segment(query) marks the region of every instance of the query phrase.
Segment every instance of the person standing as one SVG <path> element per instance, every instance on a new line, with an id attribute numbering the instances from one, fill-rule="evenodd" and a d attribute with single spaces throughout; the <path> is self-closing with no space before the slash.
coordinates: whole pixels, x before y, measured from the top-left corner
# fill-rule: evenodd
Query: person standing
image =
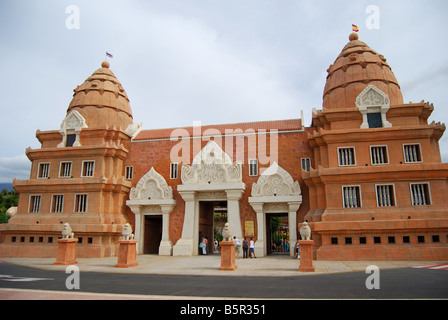
<path id="1" fill-rule="evenodd" d="M 206 235 L 203 239 L 203 243 L 202 252 L 203 255 L 207 255 L 207 246 L 208 240 Z"/>
<path id="2" fill-rule="evenodd" d="M 235 244 L 235 246 L 236 258 L 239 259 L 239 257 L 241 249 L 241 244 L 239 240 L 236 236 L 233 237 Z"/>
<path id="3" fill-rule="evenodd" d="M 253 255 L 253 257 L 256 258 L 254 250 L 254 242 L 252 238 L 250 239 L 249 254 L 250 258 L 252 258 L 252 253 Z"/>
<path id="4" fill-rule="evenodd" d="M 249 244 L 247 238 L 244 238 L 242 246 L 243 250 L 243 258 L 248 258 L 248 254 Z"/>

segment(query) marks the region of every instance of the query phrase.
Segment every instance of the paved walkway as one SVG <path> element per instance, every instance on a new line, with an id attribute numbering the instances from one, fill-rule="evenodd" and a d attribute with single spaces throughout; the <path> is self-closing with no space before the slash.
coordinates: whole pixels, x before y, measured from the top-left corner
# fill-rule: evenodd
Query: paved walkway
<path id="1" fill-rule="evenodd" d="M 149 255 L 141 255 L 136 258 L 139 264 L 135 267 L 126 269 L 114 268 L 118 258 L 78 258 L 78 266 L 81 272 L 131 273 L 146 274 L 220 276 L 267 276 L 271 277 L 282 276 L 304 276 L 333 273 L 350 272 L 365 272 L 368 265 L 377 265 L 380 270 L 428 265 L 442 263 L 438 261 L 327 261 L 314 261 L 315 273 L 309 273 L 299 272 L 300 261 L 286 256 L 270 256 L 261 258 L 247 259 L 236 259 L 237 269 L 233 271 L 220 271 L 221 259 L 219 255 L 180 257 Z M 4 261 L 22 265 L 51 270 L 65 271 L 66 266 L 54 266 L 55 258 L 0 258 Z"/>

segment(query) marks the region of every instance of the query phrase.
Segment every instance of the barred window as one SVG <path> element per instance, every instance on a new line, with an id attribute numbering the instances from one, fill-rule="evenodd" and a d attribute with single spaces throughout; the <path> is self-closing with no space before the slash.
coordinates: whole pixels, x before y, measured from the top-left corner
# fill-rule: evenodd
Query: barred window
<path id="1" fill-rule="evenodd" d="M 62 213 L 63 211 L 64 195 L 53 195 L 52 204 L 52 212 L 57 213 Z"/>
<path id="2" fill-rule="evenodd" d="M 258 174 L 258 160 L 249 160 L 249 176 L 257 176 Z"/>
<path id="3" fill-rule="evenodd" d="M 350 147 L 348 148 L 340 148 L 338 149 L 339 157 L 339 165 L 342 166 L 352 166 L 356 165 L 355 153 L 355 149 L 354 147 Z"/>
<path id="4" fill-rule="evenodd" d="M 50 174 L 50 163 L 41 163 L 39 164 L 38 173 L 38 178 L 41 179 L 48 179 Z"/>
<path id="5" fill-rule="evenodd" d="M 361 207 L 361 196 L 360 187 L 358 186 L 344 186 L 343 189 L 343 198 L 344 208 L 357 208 Z"/>
<path id="6" fill-rule="evenodd" d="M 378 185 L 377 187 L 376 185 L 377 201 L 378 207 L 388 207 L 395 206 L 394 187 L 393 185 Z"/>
<path id="7" fill-rule="evenodd" d="M 76 194 L 75 205 L 75 212 L 79 212 L 77 213 L 83 212 L 87 212 L 87 205 L 88 195 L 86 194 L 78 194 L 77 196 Z"/>
<path id="8" fill-rule="evenodd" d="M 178 179 L 178 163 L 171 163 L 170 166 L 170 179 L 174 180 L 177 179 Z"/>
<path id="9" fill-rule="evenodd" d="M 371 164 L 374 165 L 388 164 L 389 163 L 387 147 L 385 146 L 372 146 L 370 147 L 371 153 Z"/>
<path id="10" fill-rule="evenodd" d="M 404 145 L 404 158 L 406 163 L 410 163 L 421 162 L 422 160 L 420 144 L 411 144 L 407 145 Z"/>
<path id="11" fill-rule="evenodd" d="M 128 180 L 132 180 L 133 178 L 133 167 L 131 166 L 127 166 L 125 169 L 125 178 Z"/>
<path id="12" fill-rule="evenodd" d="M 42 196 L 40 195 L 32 195 L 31 197 L 30 195 L 29 212 L 32 213 L 39 213 L 41 208 L 41 202 Z"/>
<path id="13" fill-rule="evenodd" d="M 309 158 L 302 158 L 301 160 L 302 166 L 302 170 L 305 171 L 309 172 L 311 167 L 311 159 Z"/>
<path id="14" fill-rule="evenodd" d="M 72 167 L 72 162 L 61 162 L 60 165 L 60 170 L 59 177 L 67 178 L 71 177 Z"/>
<path id="15" fill-rule="evenodd" d="M 411 184 L 411 189 L 412 205 L 415 206 L 430 205 L 431 203 L 429 184 L 430 183 L 425 183 L 423 184 Z"/>
<path id="16" fill-rule="evenodd" d="M 94 170 L 95 162 L 93 161 L 83 161 L 82 166 L 82 177 L 93 177 L 94 175 Z"/>

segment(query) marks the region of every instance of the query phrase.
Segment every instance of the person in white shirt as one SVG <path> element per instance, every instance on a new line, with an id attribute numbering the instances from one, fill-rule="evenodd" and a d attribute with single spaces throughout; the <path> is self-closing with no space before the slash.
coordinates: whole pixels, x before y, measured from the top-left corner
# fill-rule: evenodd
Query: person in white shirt
<path id="1" fill-rule="evenodd" d="M 235 244 L 235 246 L 236 258 L 239 259 L 239 255 L 241 250 L 241 244 L 239 240 L 236 236 L 233 237 Z"/>
<path id="2" fill-rule="evenodd" d="M 253 255 L 253 257 L 256 258 L 254 250 L 254 242 L 252 238 L 250 239 L 249 254 L 250 258 L 252 258 L 252 253 Z"/>

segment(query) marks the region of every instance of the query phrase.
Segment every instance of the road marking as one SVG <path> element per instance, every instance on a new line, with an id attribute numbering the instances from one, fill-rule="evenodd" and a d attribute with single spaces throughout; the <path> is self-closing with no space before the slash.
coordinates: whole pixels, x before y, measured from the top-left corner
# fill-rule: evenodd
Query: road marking
<path id="1" fill-rule="evenodd" d="M 9 275 L 0 275 L 0 280 L 4 281 L 15 282 L 25 282 L 44 281 L 53 280 L 55 279 L 49 278 L 36 278 L 24 277 L 20 277 Z"/>
<path id="2" fill-rule="evenodd" d="M 424 269 L 429 269 L 444 270 L 448 270 L 448 264 L 439 264 L 435 265 L 421 266 L 416 266 L 411 268 Z"/>

